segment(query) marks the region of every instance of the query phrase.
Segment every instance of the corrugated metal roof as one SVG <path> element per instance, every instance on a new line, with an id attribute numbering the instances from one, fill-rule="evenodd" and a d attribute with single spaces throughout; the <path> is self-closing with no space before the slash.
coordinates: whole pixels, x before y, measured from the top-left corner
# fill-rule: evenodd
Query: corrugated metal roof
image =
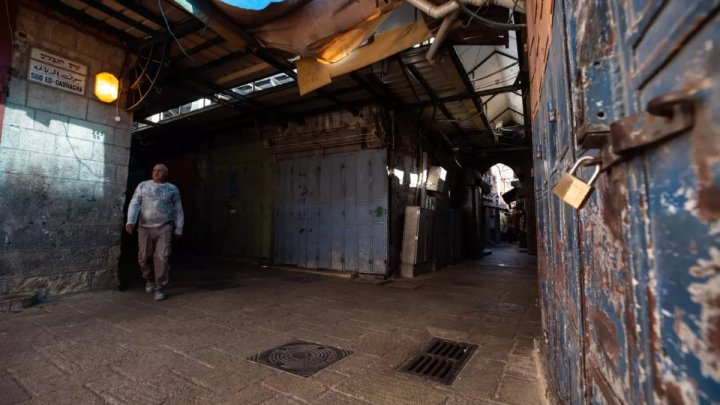
<path id="1" fill-rule="evenodd" d="M 106 35 L 110 35 L 127 44 L 136 54 L 137 65 L 129 72 L 144 73 L 143 64 L 149 61 L 159 70 L 157 83 L 134 114 L 139 119 L 206 97 L 215 100 L 216 104 L 205 113 L 193 113 L 192 120 L 196 123 L 202 120 L 251 120 L 266 116 L 287 119 L 325 109 L 339 108 L 351 111 L 363 103 L 374 102 L 412 110 L 460 146 L 486 147 L 495 145 L 504 132 L 492 129 L 501 121 L 503 126 L 522 126 L 525 122 L 522 94 L 518 85 L 522 67 L 514 31 L 504 32 L 480 29 L 476 26 L 456 27 L 446 41 L 465 44 L 442 48 L 433 64 L 425 58 L 426 46 L 409 50 L 374 65 L 334 79 L 330 85 L 303 97 L 299 96 L 293 80 L 295 74 L 288 54 L 254 45 L 244 48 L 243 44 L 254 41 L 241 27 L 217 24 L 233 19 L 218 8 L 203 10 L 194 16 L 176 2 L 168 0 L 60 0 L 45 4 Z M 389 18 L 390 24 L 398 24 L 422 16 L 406 5 Z M 242 90 L 262 88 L 262 79 L 283 73 L 286 79 L 274 87 L 259 91 Z M 438 21 L 428 21 L 431 29 L 437 29 Z M 489 14 L 502 14 L 502 10 L 487 9 Z M 169 51 L 162 53 L 159 44 L 164 44 Z M 302 5 L 307 1 L 295 1 L 293 5 Z M 156 45 L 153 53 L 148 52 L 152 44 Z M 213 19 L 199 17 L 208 13 Z M 181 116 L 174 121 L 183 122 Z"/>

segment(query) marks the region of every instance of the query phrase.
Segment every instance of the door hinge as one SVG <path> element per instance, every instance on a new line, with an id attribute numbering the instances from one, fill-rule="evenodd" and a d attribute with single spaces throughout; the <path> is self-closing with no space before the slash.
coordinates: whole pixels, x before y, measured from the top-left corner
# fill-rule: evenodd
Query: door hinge
<path id="1" fill-rule="evenodd" d="M 632 157 L 643 149 L 670 139 L 674 136 L 692 129 L 695 124 L 695 105 L 700 99 L 698 89 L 675 91 L 651 100 L 648 104 L 645 112 L 626 117 L 611 123 L 607 138 L 597 159 L 602 171 L 606 171 L 615 165 Z"/>

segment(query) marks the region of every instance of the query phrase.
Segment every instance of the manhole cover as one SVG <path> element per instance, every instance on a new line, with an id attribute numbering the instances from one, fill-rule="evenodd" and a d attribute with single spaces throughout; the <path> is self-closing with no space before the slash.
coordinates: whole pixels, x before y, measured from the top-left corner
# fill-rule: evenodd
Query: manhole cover
<path id="1" fill-rule="evenodd" d="M 320 344 L 303 341 L 295 341 L 266 351 L 249 357 L 248 360 L 275 368 L 294 374 L 305 377 L 309 377 L 321 370 L 349 355 L 353 353 L 350 351 Z"/>
<path id="2" fill-rule="evenodd" d="M 477 345 L 434 338 L 430 343 L 425 350 L 405 364 L 400 370 L 415 375 L 427 378 L 447 385 L 451 384 L 468 359 L 476 349 Z"/>
<path id="3" fill-rule="evenodd" d="M 522 306 L 515 304 L 506 303 L 486 302 L 478 304 L 477 308 L 484 310 L 488 312 L 494 312 L 514 314 L 522 314 L 526 311 Z"/>

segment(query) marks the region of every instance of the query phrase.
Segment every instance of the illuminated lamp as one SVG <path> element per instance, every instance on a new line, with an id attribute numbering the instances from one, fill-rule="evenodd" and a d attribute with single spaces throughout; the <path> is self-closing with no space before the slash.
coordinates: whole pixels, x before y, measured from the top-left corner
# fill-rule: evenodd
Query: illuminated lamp
<path id="1" fill-rule="evenodd" d="M 118 98 L 119 81 L 113 74 L 106 72 L 103 72 L 96 74 L 95 79 L 94 94 L 99 100 L 110 104 Z"/>

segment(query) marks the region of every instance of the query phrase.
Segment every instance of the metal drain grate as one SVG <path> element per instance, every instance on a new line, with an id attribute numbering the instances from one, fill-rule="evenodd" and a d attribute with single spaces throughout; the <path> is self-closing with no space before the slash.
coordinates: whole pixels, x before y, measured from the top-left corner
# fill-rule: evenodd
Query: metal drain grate
<path id="1" fill-rule="evenodd" d="M 415 375 L 430 379 L 447 385 L 451 384 L 469 358 L 476 349 L 477 345 L 434 338 L 424 351 L 404 365 L 400 370 Z"/>
<path id="2" fill-rule="evenodd" d="M 248 358 L 248 360 L 275 368 L 294 374 L 305 377 L 309 377 L 321 370 L 353 353 L 352 351 L 337 348 L 310 342 L 302 341 L 294 341 L 252 356 Z"/>

